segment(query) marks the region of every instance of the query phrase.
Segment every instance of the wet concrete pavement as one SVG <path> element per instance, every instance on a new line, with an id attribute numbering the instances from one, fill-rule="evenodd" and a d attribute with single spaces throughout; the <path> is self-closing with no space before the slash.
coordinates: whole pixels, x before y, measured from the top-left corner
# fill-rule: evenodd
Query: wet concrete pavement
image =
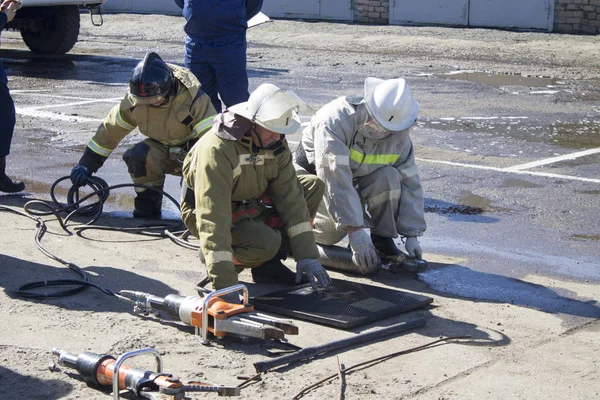
<path id="1" fill-rule="evenodd" d="M 571 71 L 566 79 L 558 68 L 554 76 L 523 76 L 498 69 L 493 53 L 479 59 L 481 71 L 463 70 L 459 67 L 471 63 L 468 56 L 451 71 L 442 53 L 439 59 L 425 58 L 418 50 L 402 49 L 396 53 L 372 48 L 360 48 L 351 53 L 337 53 L 333 42 L 330 49 L 268 43 L 272 27 L 251 30 L 248 65 L 251 89 L 267 81 L 293 90 L 316 108 L 341 94 L 360 94 L 365 76 L 389 77 L 406 76 L 421 105 L 421 117 L 412 134 L 426 196 L 428 230 L 421 241 L 426 256 L 436 268 L 419 276 L 436 294 L 515 304 L 572 317 L 598 318 L 600 311 L 594 300 L 561 290 L 561 281 L 600 283 L 600 219 L 599 215 L 600 171 L 600 81 L 574 78 Z M 169 38 L 148 41 L 111 36 L 109 45 L 97 31 L 87 27 L 72 54 L 58 57 L 34 57 L 13 33 L 3 34 L 2 56 L 18 112 L 15 143 L 9 160 L 11 174 L 25 180 L 33 197 L 45 197 L 51 182 L 69 173 L 100 121 L 124 93 L 131 69 L 148 48 L 155 49 L 169 61 L 181 64 L 184 52 L 178 25 Z M 98 174 L 112 184 L 130 182 L 120 157 L 127 147 L 140 139 L 138 134 L 125 139 Z M 123 190 L 123 194 L 109 201 L 108 210 L 130 209 L 133 190 Z M 178 198 L 179 178 L 168 177 L 166 191 Z M 536 276 L 556 281 L 555 287 L 531 286 Z M 298 143 L 299 134 L 288 136 L 293 147 Z M 533 64 L 523 65 L 523 70 L 535 68 Z M 552 71 L 552 66 L 545 66 L 544 72 Z M 366 36 L 370 27 L 361 27 Z"/>

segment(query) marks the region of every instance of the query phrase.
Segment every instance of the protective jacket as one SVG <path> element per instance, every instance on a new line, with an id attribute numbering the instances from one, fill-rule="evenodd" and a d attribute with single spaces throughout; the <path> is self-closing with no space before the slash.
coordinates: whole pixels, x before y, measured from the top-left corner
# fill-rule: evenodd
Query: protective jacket
<path id="1" fill-rule="evenodd" d="M 92 172 L 96 172 L 103 164 L 124 137 L 130 133 L 137 127 L 142 134 L 170 148 L 176 148 L 198 138 L 212 127 L 215 112 L 208 95 L 201 96 L 200 83 L 189 70 L 175 65 L 168 64 L 177 80 L 177 91 L 165 106 L 155 107 L 148 105 L 135 105 L 132 96 L 127 94 L 120 104 L 114 107 L 98 129 L 95 135 L 90 141 L 79 163 L 89 168 Z"/>
<path id="2" fill-rule="evenodd" d="M 247 21 L 259 12 L 262 6 L 263 0 L 175 0 L 176 4 L 183 9 L 183 14 L 187 21 L 184 28 L 186 34 L 193 36 L 204 42 L 210 43 L 215 42 L 231 41 L 244 36 L 247 28 Z"/>
<path id="3" fill-rule="evenodd" d="M 369 116 L 361 98 L 351 97 L 340 97 L 322 107 L 312 119 L 310 124 L 304 129 L 301 145 L 308 163 L 314 170 L 309 172 L 316 173 L 326 184 L 324 200 L 327 209 L 338 229 L 343 230 L 349 226 L 365 226 L 363 211 L 364 207 L 354 184 L 356 179 L 366 176 L 385 166 L 392 166 L 398 170 L 402 178 L 399 211 L 400 218 L 397 222 L 398 233 L 404 236 L 421 236 L 426 229 L 423 202 L 423 192 L 414 158 L 413 147 L 408 130 L 394 133 L 383 139 L 373 139 L 364 135 L 361 129 Z"/>
<path id="4" fill-rule="evenodd" d="M 236 250 L 232 246 L 232 225 L 243 219 L 260 217 L 256 207 L 264 193 L 268 193 L 283 223 L 295 259 L 315 258 L 319 256 L 302 187 L 297 179 L 287 141 L 283 140 L 273 149 L 260 149 L 253 145 L 250 133 L 250 122 L 236 117 L 228 111 L 217 115 L 211 132 L 203 136 L 187 155 L 182 170 L 185 184 L 188 188 L 181 205 L 182 220 L 194 235 L 199 238 L 207 269 L 211 271 L 224 271 L 223 275 L 235 275 L 234 259 Z M 236 120 L 232 126 L 231 119 Z"/>

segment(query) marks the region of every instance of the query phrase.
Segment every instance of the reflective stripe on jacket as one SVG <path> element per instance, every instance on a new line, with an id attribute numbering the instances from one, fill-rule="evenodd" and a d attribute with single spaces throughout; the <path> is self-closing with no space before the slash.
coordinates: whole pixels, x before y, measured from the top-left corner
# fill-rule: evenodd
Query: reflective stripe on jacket
<path id="1" fill-rule="evenodd" d="M 413 147 L 408 130 L 397 132 L 383 139 L 378 140 L 366 137 L 359 131 L 369 116 L 362 101 L 355 102 L 346 97 L 340 97 L 322 107 L 304 130 L 301 144 L 304 149 L 308 162 L 315 165 L 317 174 L 326 185 L 324 199 L 326 206 L 338 229 L 344 229 L 349 226 L 364 226 L 363 207 L 360 197 L 353 184 L 354 178 L 365 176 L 382 167 L 388 165 L 395 167 L 402 175 L 401 209 L 414 209 L 417 214 L 406 219 L 411 225 L 404 224 L 401 217 L 398 226 L 400 234 L 406 236 L 421 236 L 426 228 L 423 207 L 404 207 L 404 206 L 423 204 L 423 193 L 417 167 L 414 161 Z"/>
<path id="2" fill-rule="evenodd" d="M 239 218 L 244 216 L 241 207 L 253 208 L 251 199 L 260 199 L 267 190 L 283 222 L 289 237 L 293 255 L 296 259 L 315 258 L 319 255 L 310 223 L 310 218 L 302 187 L 296 176 L 291 153 L 285 140 L 275 150 L 253 149 L 250 136 L 244 136 L 239 140 L 228 140 L 216 135 L 212 132 L 203 136 L 195 145 L 185 159 L 182 171 L 185 183 L 193 191 L 194 199 L 182 200 L 182 220 L 194 235 L 200 239 L 201 248 L 207 263 L 224 263 L 218 268 L 234 270 L 231 228 L 233 213 Z"/>
<path id="3" fill-rule="evenodd" d="M 216 113 L 208 96 L 200 91 L 200 84 L 193 74 L 187 69 L 169 64 L 169 65 L 178 81 L 178 91 L 165 107 L 155 107 L 148 105 L 134 105 L 128 93 L 120 104 L 115 106 L 99 127 L 95 135 L 88 144 L 88 149 L 105 158 L 109 156 L 123 138 L 137 127 L 142 134 L 167 146 L 178 146 L 199 137 L 212 127 L 213 117 Z"/>

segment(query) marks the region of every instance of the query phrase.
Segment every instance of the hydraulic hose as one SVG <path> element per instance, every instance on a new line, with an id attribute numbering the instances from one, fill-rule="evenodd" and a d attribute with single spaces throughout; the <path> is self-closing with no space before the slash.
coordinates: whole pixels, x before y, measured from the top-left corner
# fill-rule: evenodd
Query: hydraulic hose
<path id="1" fill-rule="evenodd" d="M 158 237 L 168 237 L 175 242 L 186 247 L 190 248 L 191 244 L 185 245 L 187 241 L 179 239 L 175 235 L 184 232 L 182 237 L 187 238 L 185 231 L 181 231 L 182 223 L 178 222 L 170 224 L 148 225 L 128 228 L 122 227 L 109 227 L 92 225 L 102 214 L 103 206 L 109 195 L 111 190 L 128 187 L 137 187 L 158 192 L 165 196 L 179 208 L 179 203 L 170 195 L 162 190 L 152 186 L 137 184 L 121 184 L 110 186 L 102 178 L 95 176 L 89 177 L 85 185 L 72 185 L 67 194 L 67 205 L 61 204 L 57 199 L 55 193 L 58 184 L 70 178 L 68 175 L 55 181 L 50 190 L 51 202 L 39 200 L 33 200 L 26 203 L 21 211 L 16 208 L 0 205 L 0 210 L 12 212 L 34 220 L 37 224 L 35 239 L 36 246 L 46 256 L 66 266 L 79 275 L 80 279 L 66 279 L 31 282 L 17 288 L 15 292 L 19 297 L 38 299 L 52 298 L 70 296 L 78 293 L 89 287 L 93 287 L 110 296 L 123 297 L 111 290 L 100 286 L 91 282 L 88 276 L 82 268 L 52 253 L 42 245 L 42 239 L 47 231 L 47 225 L 42 217 L 49 216 L 55 217 L 62 229 L 70 235 L 73 234 L 69 228 L 79 232 L 88 229 L 108 230 L 133 233 Z M 74 286 L 73 288 L 50 293 L 39 293 L 31 290 L 52 286 Z M 68 222 L 75 214 L 92 217 L 88 222 L 69 227 Z M 80 187 L 88 185 L 93 189 L 91 193 L 81 197 L 79 191 Z M 81 205 L 93 197 L 98 197 L 95 202 Z M 179 229 L 179 232 L 172 232 L 168 229 Z M 66 217 L 62 217 L 62 213 L 67 213 Z"/>

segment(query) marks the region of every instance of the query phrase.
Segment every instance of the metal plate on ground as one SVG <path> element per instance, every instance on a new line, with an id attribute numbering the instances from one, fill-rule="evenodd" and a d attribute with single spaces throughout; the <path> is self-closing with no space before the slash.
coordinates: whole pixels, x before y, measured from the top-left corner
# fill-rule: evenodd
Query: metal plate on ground
<path id="1" fill-rule="evenodd" d="M 304 320 L 344 329 L 352 328 L 428 305 L 434 300 L 430 297 L 414 294 L 398 290 L 373 286 L 365 284 L 334 279 L 328 288 L 315 291 L 308 284 L 256 297 L 252 302 L 257 310 L 284 315 Z"/>

